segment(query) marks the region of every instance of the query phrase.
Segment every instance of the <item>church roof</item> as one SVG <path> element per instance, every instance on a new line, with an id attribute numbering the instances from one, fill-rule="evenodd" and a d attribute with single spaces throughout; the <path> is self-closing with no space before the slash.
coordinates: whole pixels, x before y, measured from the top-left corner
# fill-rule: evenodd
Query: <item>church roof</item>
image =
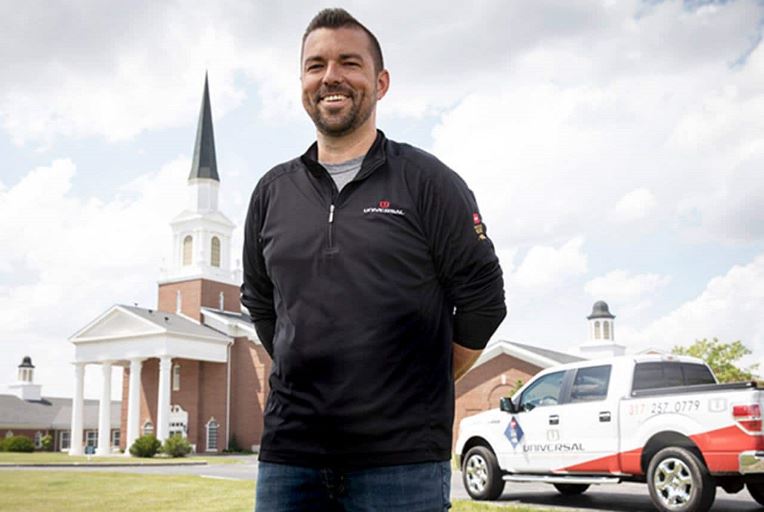
<path id="1" fill-rule="evenodd" d="M 36 367 L 32 364 L 31 357 L 29 356 L 24 356 L 22 362 L 18 367 L 19 368 L 34 368 Z"/>
<path id="2" fill-rule="evenodd" d="M 196 322 L 182 315 L 132 306 L 120 305 L 119 307 L 123 308 L 160 327 L 170 334 L 200 336 L 210 338 L 217 338 L 228 341 L 230 338 L 222 334 L 211 328 Z"/>
<path id="3" fill-rule="evenodd" d="M 541 368 L 546 368 L 562 364 L 585 360 L 584 358 L 534 346 L 505 340 L 498 340 L 488 344 L 474 365 L 473 369 L 503 354 L 525 361 Z"/>
<path id="4" fill-rule="evenodd" d="M 26 401 L 14 395 L 0 395 L 0 429 L 45 429 L 66 430 L 71 428 L 71 416 L 72 400 L 68 398 L 60 398 L 44 397 L 38 401 Z M 83 407 L 83 429 L 98 429 L 99 411 L 99 400 L 84 400 Z M 120 428 L 121 401 L 111 401 L 111 428 Z"/>
<path id="5" fill-rule="evenodd" d="M 584 360 L 584 358 L 552 350 L 515 342 L 506 342 L 508 343 L 534 353 L 562 364 L 576 362 Z"/>
<path id="6" fill-rule="evenodd" d="M 208 79 L 205 73 L 204 89 L 201 108 L 198 123 L 191 171 L 189 176 L 189 180 L 198 179 L 209 179 L 220 182 L 218 175 L 211 110 L 209 95 Z"/>

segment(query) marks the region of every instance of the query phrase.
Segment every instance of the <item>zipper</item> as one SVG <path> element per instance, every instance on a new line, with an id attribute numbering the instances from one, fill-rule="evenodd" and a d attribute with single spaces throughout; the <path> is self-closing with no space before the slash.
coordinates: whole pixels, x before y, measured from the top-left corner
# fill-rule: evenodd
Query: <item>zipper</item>
<path id="1" fill-rule="evenodd" d="M 335 204 L 332 202 L 329 209 L 328 224 L 328 249 L 331 251 L 333 248 L 333 228 L 334 218 Z"/>

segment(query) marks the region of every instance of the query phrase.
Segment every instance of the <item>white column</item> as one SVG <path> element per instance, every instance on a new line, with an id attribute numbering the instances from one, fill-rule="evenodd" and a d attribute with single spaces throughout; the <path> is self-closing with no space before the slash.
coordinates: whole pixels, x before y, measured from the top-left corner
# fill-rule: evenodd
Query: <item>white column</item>
<path id="1" fill-rule="evenodd" d="M 141 381 L 142 359 L 130 359 L 130 374 L 129 379 L 127 429 L 126 446 L 125 455 L 130 455 L 129 449 L 140 434 L 140 391 Z"/>
<path id="2" fill-rule="evenodd" d="M 157 439 L 162 442 L 169 437 L 169 419 L 170 407 L 171 373 L 172 360 L 170 356 L 162 356 L 160 359 L 158 395 L 157 404 Z"/>
<path id="3" fill-rule="evenodd" d="M 83 436 L 83 412 L 84 390 L 84 381 L 85 363 L 75 363 L 75 384 L 74 395 L 72 401 L 72 413 L 71 420 L 70 443 L 69 455 L 83 455 L 83 450 L 82 442 Z"/>
<path id="4" fill-rule="evenodd" d="M 109 455 L 111 452 L 111 373 L 112 367 L 111 362 L 104 362 L 101 366 L 103 379 L 102 386 L 102 392 L 99 404 L 99 418 L 98 443 L 96 451 L 96 455 Z"/>

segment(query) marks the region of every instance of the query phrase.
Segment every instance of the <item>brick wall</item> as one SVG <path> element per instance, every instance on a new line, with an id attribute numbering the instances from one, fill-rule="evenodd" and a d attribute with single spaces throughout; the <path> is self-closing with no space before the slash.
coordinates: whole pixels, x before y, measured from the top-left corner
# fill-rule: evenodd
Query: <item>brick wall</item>
<path id="1" fill-rule="evenodd" d="M 231 433 L 235 436 L 238 446 L 242 449 L 250 449 L 254 445 L 260 445 L 263 431 L 263 413 L 269 390 L 267 379 L 270 372 L 271 362 L 270 357 L 262 346 L 254 344 L 246 338 L 236 338 L 231 350 L 232 369 L 231 426 Z"/>
<path id="2" fill-rule="evenodd" d="M 240 312 L 240 292 L 238 286 L 202 279 L 193 280 L 162 284 L 158 288 L 158 310 L 172 313 L 176 313 L 176 292 L 181 291 L 181 312 L 188 317 L 201 321 L 201 307 L 207 307 L 213 309 L 219 309 L 219 296 L 222 291 L 224 295 L 224 310 L 236 313 Z"/>

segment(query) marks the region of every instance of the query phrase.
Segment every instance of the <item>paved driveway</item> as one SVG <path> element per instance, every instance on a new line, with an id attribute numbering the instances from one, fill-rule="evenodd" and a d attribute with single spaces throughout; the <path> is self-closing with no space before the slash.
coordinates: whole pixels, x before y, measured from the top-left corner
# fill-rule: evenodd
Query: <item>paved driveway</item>
<path id="1" fill-rule="evenodd" d="M 524 484 L 508 482 L 503 495 L 497 504 L 520 504 L 559 508 L 569 511 L 576 510 L 593 510 L 605 512 L 644 512 L 654 510 L 651 504 L 646 485 L 633 483 L 593 486 L 582 496 L 564 497 L 557 493 L 552 486 L 545 484 Z M 65 471 L 113 471 L 148 474 L 179 474 L 198 475 L 210 478 L 223 478 L 255 480 L 257 475 L 257 462 L 255 456 L 236 457 L 241 460 L 240 464 L 209 465 L 203 466 L 143 467 L 73 468 L 61 469 Z M 764 508 L 758 505 L 745 490 L 735 495 L 728 494 L 718 488 L 716 502 L 711 512 L 763 512 Z M 455 471 L 452 478 L 452 499 L 469 499 L 461 482 L 461 474 Z M 18 470 L 6 467 L 0 471 Z M 35 468 L 47 470 L 51 468 Z"/>

